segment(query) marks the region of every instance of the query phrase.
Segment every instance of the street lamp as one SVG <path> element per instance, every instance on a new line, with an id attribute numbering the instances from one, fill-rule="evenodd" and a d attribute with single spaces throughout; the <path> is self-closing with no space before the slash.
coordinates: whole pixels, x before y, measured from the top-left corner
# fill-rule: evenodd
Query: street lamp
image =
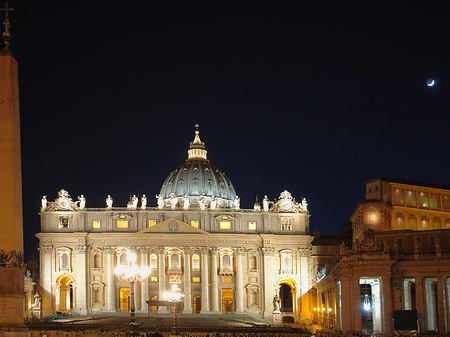
<path id="1" fill-rule="evenodd" d="M 115 273 L 120 281 L 126 281 L 130 282 L 130 293 L 131 297 L 130 302 L 130 324 L 133 330 L 135 326 L 140 325 L 136 322 L 135 309 L 135 300 L 134 296 L 135 284 L 137 282 L 143 282 L 147 278 L 150 273 L 150 267 L 146 266 L 139 267 L 133 263 L 136 261 L 136 254 L 132 253 L 127 253 L 128 265 L 118 265 L 115 269 Z"/>
<path id="2" fill-rule="evenodd" d="M 172 287 L 172 291 L 170 292 L 164 292 L 163 296 L 165 300 L 172 303 L 174 312 L 174 321 L 172 329 L 172 331 L 175 335 L 177 332 L 177 326 L 176 309 L 177 311 L 176 305 L 182 302 L 184 297 L 184 294 L 182 294 L 180 289 L 176 286 L 178 285 L 173 285 Z"/>

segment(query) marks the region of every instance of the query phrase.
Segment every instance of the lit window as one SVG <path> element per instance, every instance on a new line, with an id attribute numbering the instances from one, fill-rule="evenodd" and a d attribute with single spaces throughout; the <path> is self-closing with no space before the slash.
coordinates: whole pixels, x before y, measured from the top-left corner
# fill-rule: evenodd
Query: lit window
<path id="1" fill-rule="evenodd" d="M 119 216 L 119 218 L 124 219 L 126 218 L 125 215 L 123 215 L 123 214 Z"/>
<path id="2" fill-rule="evenodd" d="M 369 216 L 369 221 L 371 222 L 375 222 L 375 213 L 370 213 Z"/>
<path id="3" fill-rule="evenodd" d="M 224 277 L 223 280 L 224 283 L 231 283 L 231 278 L 227 277 Z"/>
<path id="4" fill-rule="evenodd" d="M 148 220 L 148 226 L 149 228 L 155 225 L 156 225 L 156 220 Z"/>
<path id="5" fill-rule="evenodd" d="M 194 254 L 193 256 L 192 254 L 192 269 L 195 270 L 199 270 L 200 268 L 200 258 L 198 254 Z"/>
<path id="6" fill-rule="evenodd" d="M 197 228 L 199 228 L 199 221 L 197 220 L 191 220 L 191 226 Z"/>
<path id="7" fill-rule="evenodd" d="M 222 248 L 224 249 L 219 250 L 220 266 L 220 270 L 223 272 L 232 272 L 233 270 L 233 250 L 226 248 Z"/>
<path id="8" fill-rule="evenodd" d="M 248 230 L 256 230 L 256 222 L 255 222 L 251 221 L 253 222 L 248 222 Z"/>
<path id="9" fill-rule="evenodd" d="M 93 223 L 92 227 L 95 229 L 97 229 L 101 228 L 101 222 L 98 220 L 94 220 Z"/>
<path id="10" fill-rule="evenodd" d="M 181 266 L 181 260 L 179 255 L 175 253 L 169 256 L 170 258 L 170 269 L 173 270 L 180 270 Z"/>
<path id="11" fill-rule="evenodd" d="M 228 229 L 231 229 L 231 222 L 229 221 L 220 221 L 220 229 L 224 230 Z"/>
<path id="12" fill-rule="evenodd" d="M 128 228 L 128 221 L 126 220 L 118 220 L 117 223 L 117 228 L 120 229 L 124 229 Z"/>
<path id="13" fill-rule="evenodd" d="M 200 277 L 193 277 L 192 280 L 192 282 L 197 283 L 201 282 L 200 281 Z"/>
<path id="14" fill-rule="evenodd" d="M 157 269 L 157 258 L 156 254 L 151 254 L 150 257 L 150 268 L 153 269 Z"/>
<path id="15" fill-rule="evenodd" d="M 122 265 L 128 265 L 128 257 L 126 253 L 122 253 L 119 257 L 119 264 Z"/>
<path id="16" fill-rule="evenodd" d="M 222 261 L 222 269 L 225 270 L 229 270 L 233 269 L 231 267 L 231 256 L 229 255 L 224 255 Z"/>
<path id="17" fill-rule="evenodd" d="M 158 277 L 156 276 L 151 276 L 150 279 L 151 282 L 157 282 L 158 281 Z"/>
<path id="18" fill-rule="evenodd" d="M 281 217 L 281 230 L 284 231 L 291 231 L 292 229 L 292 219 L 287 217 L 283 217 L 282 219 Z"/>

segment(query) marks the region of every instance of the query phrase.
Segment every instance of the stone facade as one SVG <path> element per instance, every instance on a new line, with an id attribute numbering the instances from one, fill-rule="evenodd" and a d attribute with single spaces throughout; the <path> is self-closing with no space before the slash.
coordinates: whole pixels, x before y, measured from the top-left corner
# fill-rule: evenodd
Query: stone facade
<path id="1" fill-rule="evenodd" d="M 450 210 L 445 201 L 450 195 L 450 186 L 423 184 L 384 178 L 379 178 L 367 183 L 366 200 L 359 204 L 352 216 L 353 230 L 353 240 L 351 248 L 341 243 L 336 258 L 327 267 L 326 276 L 315 285 L 317 292 L 317 303 L 315 309 L 315 319 L 326 327 L 345 332 L 385 333 L 392 334 L 394 330 L 402 330 L 400 316 L 408 317 L 409 330 L 431 331 L 448 334 L 450 327 L 449 305 L 450 295 L 450 228 L 446 225 L 450 218 Z M 409 225 L 399 220 L 406 218 L 412 219 Z"/>

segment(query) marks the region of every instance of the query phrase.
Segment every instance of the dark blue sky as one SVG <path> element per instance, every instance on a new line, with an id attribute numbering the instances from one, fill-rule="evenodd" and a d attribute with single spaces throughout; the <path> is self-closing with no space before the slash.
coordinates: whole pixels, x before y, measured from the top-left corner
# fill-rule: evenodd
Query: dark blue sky
<path id="1" fill-rule="evenodd" d="M 39 208 L 42 195 L 55 200 L 59 189 L 66 188 L 74 199 L 81 193 L 87 197 L 87 207 L 104 207 L 106 195 L 111 193 L 117 205 L 125 206 L 130 194 L 147 194 L 151 205 L 157 205 L 154 198 L 168 174 L 186 159 L 189 142 L 193 139 L 194 124 L 199 122 L 202 141 L 206 143 L 209 159 L 229 175 L 244 207 L 252 207 L 256 194 L 274 199 L 286 188 L 298 199 L 307 198 L 311 215 L 311 229 L 319 229 L 324 233 L 335 234 L 349 218 L 358 202 L 364 198 L 364 181 L 380 176 L 450 185 L 449 166 L 450 49 L 448 39 L 450 31 L 446 2 L 392 1 L 374 1 L 346 7 L 343 2 L 312 2 L 306 5 L 304 1 L 189 4 L 185 2 L 127 2 L 118 7 L 106 2 L 52 1 L 9 1 L 16 10 L 11 14 L 13 50 L 19 62 L 22 135 L 24 217 L 26 254 L 36 246 L 35 233 L 39 232 Z M 438 86 L 429 89 L 424 82 L 431 77 L 437 80 Z"/>

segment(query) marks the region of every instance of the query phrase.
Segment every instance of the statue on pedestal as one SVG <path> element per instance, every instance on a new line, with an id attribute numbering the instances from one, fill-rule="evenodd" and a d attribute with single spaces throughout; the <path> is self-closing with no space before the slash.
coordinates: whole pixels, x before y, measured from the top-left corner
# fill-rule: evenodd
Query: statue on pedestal
<path id="1" fill-rule="evenodd" d="M 79 209 L 84 209 L 86 204 L 86 200 L 84 196 L 85 195 L 80 195 L 82 196 L 78 196 L 79 205 Z"/>
<path id="2" fill-rule="evenodd" d="M 147 199 L 145 195 L 145 193 L 141 198 L 141 209 L 146 209 L 147 203 Z"/>
<path id="3" fill-rule="evenodd" d="M 45 210 L 47 208 L 47 204 L 48 202 L 46 196 L 43 196 L 41 200 L 41 211 Z"/>
<path id="4" fill-rule="evenodd" d="M 107 198 L 106 197 L 106 202 L 107 208 L 112 208 L 113 204 L 113 200 L 111 196 L 109 194 Z"/>
<path id="5" fill-rule="evenodd" d="M 274 308 L 273 312 L 275 313 L 279 313 L 281 312 L 280 310 L 281 304 L 281 300 L 278 296 L 277 294 L 276 294 L 273 299 L 273 304 Z"/>

